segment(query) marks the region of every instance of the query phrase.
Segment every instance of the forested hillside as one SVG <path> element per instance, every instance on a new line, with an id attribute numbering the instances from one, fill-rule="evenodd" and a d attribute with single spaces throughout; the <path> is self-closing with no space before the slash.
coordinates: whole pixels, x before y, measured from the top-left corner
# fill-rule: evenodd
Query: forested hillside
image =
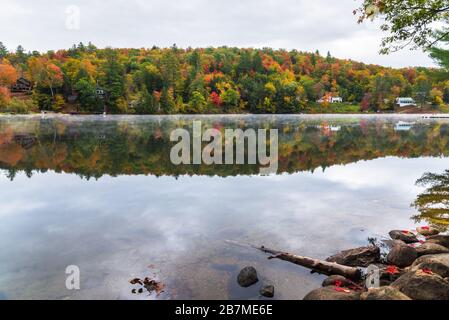
<path id="1" fill-rule="evenodd" d="M 347 60 L 337 59 L 328 54 L 266 49 L 241 49 L 228 47 L 197 49 L 164 48 L 138 49 L 99 49 L 92 45 L 79 44 L 68 50 L 50 51 L 44 54 L 36 52 L 26 52 L 21 46 L 14 52 L 9 52 L 0 42 L 0 110 L 16 112 L 47 110 L 58 112 L 71 111 L 91 113 L 97 112 L 144 114 L 203 113 L 289 113 L 312 112 L 317 108 L 316 100 L 325 97 L 342 97 L 345 104 L 354 104 L 359 111 L 393 110 L 395 98 L 400 96 L 413 97 L 418 103 L 439 106 L 449 103 L 449 83 L 447 75 L 442 70 L 419 68 L 394 69 Z M 11 93 L 11 88 L 21 76 L 31 82 L 32 90 L 27 94 Z M 321 112 L 330 106 L 325 104 L 320 106 Z"/>

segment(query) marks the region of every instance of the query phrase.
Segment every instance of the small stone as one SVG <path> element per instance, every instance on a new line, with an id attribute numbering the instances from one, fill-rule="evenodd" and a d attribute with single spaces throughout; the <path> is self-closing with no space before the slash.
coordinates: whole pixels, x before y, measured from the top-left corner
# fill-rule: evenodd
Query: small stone
<path id="1" fill-rule="evenodd" d="M 241 270 L 238 276 L 238 281 L 239 285 L 246 288 L 258 282 L 258 278 L 256 269 L 254 267 L 250 266 L 246 267 Z"/>
<path id="2" fill-rule="evenodd" d="M 419 242 L 419 241 L 415 235 L 412 232 L 404 230 L 405 231 L 398 230 L 394 230 L 389 232 L 390 237 L 394 240 L 400 240 L 406 243 L 414 243 Z"/>
<path id="3" fill-rule="evenodd" d="M 418 257 L 417 250 L 413 247 L 412 247 L 405 245 L 395 245 L 390 251 L 388 255 L 387 254 L 387 259 L 388 263 L 392 264 L 401 268 L 407 267 L 413 264 L 413 263 L 417 258 Z"/>
<path id="4" fill-rule="evenodd" d="M 274 286 L 272 285 L 264 285 L 260 290 L 260 294 L 265 297 L 271 298 L 274 297 Z"/>
<path id="5" fill-rule="evenodd" d="M 431 227 L 417 227 L 416 230 L 418 233 L 422 235 L 427 237 L 428 236 L 438 235 L 439 233 L 440 232 L 436 229 Z"/>
<path id="6" fill-rule="evenodd" d="M 416 247 L 417 252 L 419 257 L 420 256 L 428 255 L 441 254 L 445 254 L 449 253 L 449 248 L 447 248 L 438 244 L 429 242 L 426 242 L 420 246 Z"/>
<path id="7" fill-rule="evenodd" d="M 352 290 L 336 287 L 327 286 L 329 287 L 320 288 L 312 291 L 305 296 L 303 300 L 360 300 L 360 293 Z"/>
<path id="8" fill-rule="evenodd" d="M 427 238 L 427 242 L 431 243 L 435 243 L 443 246 L 447 248 L 449 248 L 449 235 L 434 235 L 436 236 L 431 236 Z"/>
<path id="9" fill-rule="evenodd" d="M 393 283 L 391 286 L 399 290 L 407 296 L 414 300 L 449 300 L 449 283 L 445 281 L 442 277 L 436 274 L 424 272 L 423 270 L 418 270 L 414 271 L 411 271 L 405 274 Z"/>
<path id="10" fill-rule="evenodd" d="M 351 285 L 352 283 L 351 281 L 344 277 L 339 275 L 332 275 L 325 279 L 322 284 L 323 287 L 331 286 L 335 286 L 336 284 L 340 284 L 340 286 L 345 287 L 347 287 Z"/>
<path id="11" fill-rule="evenodd" d="M 361 300 L 411 300 L 410 298 L 401 292 L 397 289 L 390 286 L 384 286 L 386 287 L 376 288 L 372 288 L 368 289 L 368 291 L 361 294 Z"/>
<path id="12" fill-rule="evenodd" d="M 333 262 L 347 266 L 356 267 L 367 267 L 372 264 L 376 263 L 380 261 L 380 251 L 379 247 L 375 246 L 368 246 L 366 247 L 362 247 L 343 251 L 326 259 L 329 262 Z"/>

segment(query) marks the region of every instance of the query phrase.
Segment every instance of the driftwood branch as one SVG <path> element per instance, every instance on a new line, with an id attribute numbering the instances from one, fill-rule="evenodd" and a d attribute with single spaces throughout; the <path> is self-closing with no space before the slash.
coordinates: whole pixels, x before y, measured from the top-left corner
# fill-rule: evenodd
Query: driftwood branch
<path id="1" fill-rule="evenodd" d="M 350 267 L 339 264 L 297 255 L 291 254 L 286 252 L 270 249 L 263 246 L 259 247 L 251 245 L 244 244 L 233 241 L 226 241 L 229 243 L 244 247 L 249 247 L 254 248 L 263 252 L 271 255 L 268 259 L 278 259 L 289 262 L 310 269 L 315 272 L 322 274 L 329 275 L 338 275 L 343 276 L 349 279 L 356 281 L 360 280 L 361 276 L 361 272 L 358 268 Z"/>
<path id="2" fill-rule="evenodd" d="M 350 267 L 339 264 L 297 255 L 291 254 L 289 253 L 271 249 L 270 249 L 263 246 L 257 249 L 263 252 L 271 254 L 270 259 L 278 259 L 296 264 L 307 268 L 319 273 L 327 275 L 340 275 L 353 280 L 359 280 L 361 277 L 361 272 L 358 268 Z"/>

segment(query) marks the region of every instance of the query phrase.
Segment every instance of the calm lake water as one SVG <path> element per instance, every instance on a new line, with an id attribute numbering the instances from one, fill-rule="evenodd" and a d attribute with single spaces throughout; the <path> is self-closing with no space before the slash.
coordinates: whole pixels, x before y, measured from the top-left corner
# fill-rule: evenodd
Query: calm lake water
<path id="1" fill-rule="evenodd" d="M 281 261 L 267 260 L 267 256 L 255 250 L 230 244 L 227 240 L 266 246 L 323 259 L 340 250 L 368 244 L 368 238 L 382 238 L 390 229 L 405 229 L 444 221 L 422 215 L 411 204 L 425 188 L 414 184 L 426 172 L 440 173 L 449 168 L 449 119 L 424 119 L 420 116 L 268 116 L 79 117 L 69 116 L 39 117 L 1 116 L 0 124 L 0 299 L 258 299 L 259 284 L 247 289 L 240 289 L 235 281 L 239 270 L 246 265 L 256 266 L 260 279 L 275 284 L 277 299 L 301 299 L 307 292 L 318 287 L 324 277 Z M 179 127 L 190 128 L 193 120 L 201 120 L 205 128 L 274 128 L 279 129 L 279 169 L 276 175 L 260 176 L 257 165 L 175 166 L 170 163 L 170 131 Z M 148 276 L 164 282 L 167 289 L 159 296 L 133 293 L 129 280 Z M 65 267 L 76 264 L 81 269 L 81 291 L 68 291 L 65 286 Z"/>

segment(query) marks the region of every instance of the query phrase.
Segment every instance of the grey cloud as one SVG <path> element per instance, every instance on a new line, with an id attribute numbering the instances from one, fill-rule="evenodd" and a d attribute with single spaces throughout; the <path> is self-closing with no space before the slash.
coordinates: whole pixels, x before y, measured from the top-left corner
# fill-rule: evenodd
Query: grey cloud
<path id="1" fill-rule="evenodd" d="M 357 5 L 357 1 L 351 0 L 245 0 L 213 0 L 172 0 L 168 1 L 156 0 L 112 0 L 108 1 L 96 0 L 63 0 L 58 2 L 46 0 L 1 0 L 3 9 L 0 13 L 0 40 L 12 49 L 21 43 L 27 50 L 42 50 L 66 48 L 74 43 L 91 41 L 99 46 L 134 47 L 169 46 L 175 42 L 181 47 L 228 46 L 251 47 L 272 47 L 310 51 L 318 49 L 324 52 L 330 50 L 335 56 L 394 66 L 423 65 L 432 65 L 431 60 L 424 54 L 417 52 L 412 53 L 406 52 L 386 57 L 377 55 L 382 34 L 377 25 L 369 24 L 358 25 L 352 11 Z M 81 14 L 81 30 L 68 30 L 65 26 L 66 15 L 65 11 L 68 5 L 80 6 Z"/>

